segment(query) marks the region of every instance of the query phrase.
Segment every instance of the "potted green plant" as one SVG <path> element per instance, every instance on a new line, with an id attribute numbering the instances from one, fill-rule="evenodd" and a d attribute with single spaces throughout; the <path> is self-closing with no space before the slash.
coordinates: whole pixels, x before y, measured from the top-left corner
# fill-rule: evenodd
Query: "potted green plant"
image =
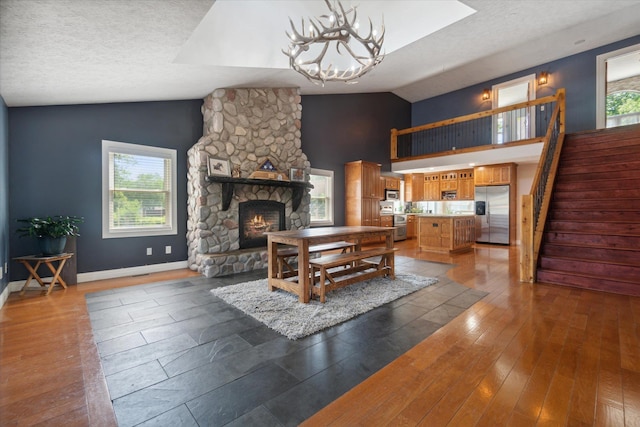
<path id="1" fill-rule="evenodd" d="M 19 219 L 18 222 L 26 223 L 26 225 L 17 229 L 21 237 L 36 237 L 43 255 L 48 256 L 63 253 L 66 242 L 68 236 L 79 236 L 79 229 L 78 224 L 83 222 L 83 217 L 57 215 L 40 218 L 35 217 L 24 219 Z"/>

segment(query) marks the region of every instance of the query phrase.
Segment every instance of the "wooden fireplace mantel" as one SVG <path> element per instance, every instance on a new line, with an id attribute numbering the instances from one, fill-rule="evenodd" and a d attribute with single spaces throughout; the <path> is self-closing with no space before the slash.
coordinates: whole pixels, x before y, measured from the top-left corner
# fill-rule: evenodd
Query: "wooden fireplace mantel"
<path id="1" fill-rule="evenodd" d="M 297 210 L 302 200 L 304 194 L 304 190 L 313 188 L 313 185 L 307 182 L 291 181 L 285 181 L 265 179 L 240 178 L 236 178 L 225 176 L 220 176 L 210 175 L 205 178 L 209 182 L 216 182 L 222 184 L 222 210 L 228 210 L 233 194 L 234 184 L 247 185 L 256 185 L 292 188 L 293 192 L 292 199 L 292 206 L 293 212 Z"/>

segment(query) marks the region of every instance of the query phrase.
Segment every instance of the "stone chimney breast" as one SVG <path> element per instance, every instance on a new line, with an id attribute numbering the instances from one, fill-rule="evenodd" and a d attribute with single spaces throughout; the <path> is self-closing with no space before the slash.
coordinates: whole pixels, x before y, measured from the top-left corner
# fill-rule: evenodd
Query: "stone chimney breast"
<path id="1" fill-rule="evenodd" d="M 187 238 L 189 257 L 189 267 L 200 272 L 207 277 L 212 277 L 265 268 L 267 264 L 266 248 L 239 250 L 238 203 L 253 200 L 267 200 L 285 203 L 286 229 L 300 229 L 310 227 L 309 205 L 310 197 L 307 190 L 296 212 L 292 208 L 292 192 L 290 188 L 261 185 L 234 184 L 234 194 L 228 210 L 222 210 L 222 183 L 207 182 L 209 157 L 228 162 L 228 171 L 238 170 L 241 178 L 247 178 L 268 159 L 279 170 L 288 176 L 290 168 L 301 168 L 309 171 L 310 164 L 301 148 L 301 122 L 302 112 L 301 97 L 297 88 L 241 88 L 237 89 L 217 89 L 205 98 L 202 106 L 203 122 L 203 136 L 188 152 L 188 209 Z"/>

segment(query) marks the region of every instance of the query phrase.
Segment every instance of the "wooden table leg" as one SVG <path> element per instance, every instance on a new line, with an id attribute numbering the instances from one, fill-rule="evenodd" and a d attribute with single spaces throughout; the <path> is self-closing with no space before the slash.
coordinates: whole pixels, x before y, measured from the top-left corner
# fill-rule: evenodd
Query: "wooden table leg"
<path id="1" fill-rule="evenodd" d="M 389 253 L 391 254 L 386 255 L 387 262 L 390 270 L 390 274 L 389 274 L 392 279 L 395 279 L 395 263 L 394 252 Z M 393 232 L 391 232 L 386 234 L 386 245 L 387 249 L 393 249 L 394 245 Z"/>
<path id="2" fill-rule="evenodd" d="M 59 262 L 57 270 L 54 268 L 51 262 L 44 262 L 47 266 L 54 275 L 47 292 L 48 296 L 57 282 L 65 289 L 67 289 L 67 284 L 60 275 L 61 271 L 65 264 L 67 259 L 63 257 Z"/>
<path id="3" fill-rule="evenodd" d="M 311 290 L 309 273 L 309 241 L 305 239 L 301 239 L 297 241 L 298 253 L 298 282 L 300 294 L 299 295 L 299 301 L 303 303 L 309 303 Z"/>
<path id="4" fill-rule="evenodd" d="M 267 271 L 268 279 L 268 291 L 274 291 L 275 289 L 272 283 L 273 279 L 278 277 L 277 268 L 277 248 L 278 244 L 272 241 L 272 237 L 268 234 L 268 242 L 267 246 L 268 254 L 268 273 Z"/>

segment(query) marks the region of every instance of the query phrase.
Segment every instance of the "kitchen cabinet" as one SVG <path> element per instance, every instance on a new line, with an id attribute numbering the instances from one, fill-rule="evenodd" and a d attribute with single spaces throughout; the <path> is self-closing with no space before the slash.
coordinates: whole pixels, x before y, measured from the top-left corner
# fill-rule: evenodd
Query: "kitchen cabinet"
<path id="1" fill-rule="evenodd" d="M 407 215 L 407 238 L 410 239 L 417 237 L 417 226 L 416 215 L 410 215 Z"/>
<path id="2" fill-rule="evenodd" d="M 359 180 L 363 197 L 371 197 L 378 198 L 380 201 L 383 197 L 383 192 L 381 187 L 380 174 L 380 169 L 381 165 L 374 163 L 362 161 L 355 162 L 351 162 L 355 173 L 351 176 L 359 175 Z"/>
<path id="3" fill-rule="evenodd" d="M 382 215 L 380 218 L 380 226 L 385 227 L 392 227 L 393 225 L 393 215 Z"/>
<path id="4" fill-rule="evenodd" d="M 474 194 L 475 181 L 474 180 L 474 170 L 472 169 L 458 171 L 458 187 L 456 200 L 473 200 L 475 195 Z"/>
<path id="5" fill-rule="evenodd" d="M 418 216 L 418 245 L 420 250 L 449 253 L 466 251 L 471 249 L 475 241 L 475 216 L 471 215 L 428 215 L 424 216 Z"/>
<path id="6" fill-rule="evenodd" d="M 348 226 L 380 226 L 380 201 L 383 197 L 384 190 L 380 174 L 381 165 L 376 163 L 361 161 L 353 161 L 345 164 L 345 224 Z M 379 237 L 374 240 L 379 241 Z"/>
<path id="7" fill-rule="evenodd" d="M 515 164 L 510 163 L 508 164 L 502 164 L 478 167 L 474 169 L 475 177 L 474 181 L 476 186 L 511 184 L 512 176 L 515 177 Z"/>
<path id="8" fill-rule="evenodd" d="M 447 191 L 453 191 L 457 190 L 458 186 L 458 174 L 454 170 L 449 172 L 445 172 L 440 174 L 440 192 Z"/>
<path id="9" fill-rule="evenodd" d="M 435 173 L 431 174 L 425 174 L 424 177 L 423 184 L 424 198 L 421 200 L 426 200 L 430 201 L 435 200 L 441 200 L 441 183 L 440 181 L 441 177 L 441 173 Z"/>
<path id="10" fill-rule="evenodd" d="M 419 201 L 424 200 L 424 174 L 406 174 L 404 178 L 405 184 L 405 201 L 410 202 L 415 202 Z"/>
<path id="11" fill-rule="evenodd" d="M 383 177 L 384 181 L 384 189 L 395 190 L 400 190 L 400 180 L 399 178 L 387 177 Z"/>

